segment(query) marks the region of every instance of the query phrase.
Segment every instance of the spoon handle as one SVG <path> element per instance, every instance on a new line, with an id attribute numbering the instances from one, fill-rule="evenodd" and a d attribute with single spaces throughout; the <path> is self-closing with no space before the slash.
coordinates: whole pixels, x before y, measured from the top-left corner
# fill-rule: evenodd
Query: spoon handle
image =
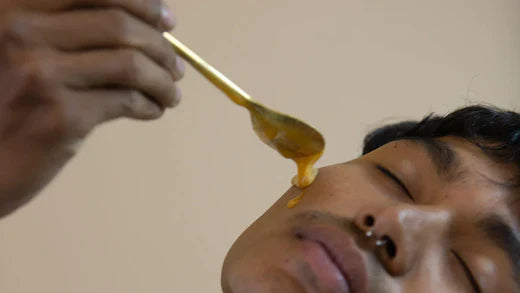
<path id="1" fill-rule="evenodd" d="M 199 56 L 169 33 L 164 31 L 163 35 L 173 46 L 176 50 L 178 55 L 180 56 L 188 62 L 200 73 L 205 77 L 213 84 L 227 95 L 235 103 L 242 106 L 247 107 L 252 99 L 250 95 L 249 95 L 239 87 L 223 74 L 205 61 Z"/>

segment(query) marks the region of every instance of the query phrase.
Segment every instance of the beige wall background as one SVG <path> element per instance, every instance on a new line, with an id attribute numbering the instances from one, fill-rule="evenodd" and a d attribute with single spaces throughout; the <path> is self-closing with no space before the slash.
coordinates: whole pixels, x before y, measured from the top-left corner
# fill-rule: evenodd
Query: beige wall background
<path id="1" fill-rule="evenodd" d="M 260 143 L 253 133 L 246 112 L 236 107 L 190 68 L 182 85 L 185 98 L 181 105 L 158 122 L 148 123 L 121 121 L 100 128 L 90 139 L 79 156 L 68 166 L 64 173 L 31 204 L 0 222 L 0 293 L 64 292 L 219 292 L 220 267 L 226 252 L 238 235 L 289 187 L 289 181 L 295 171 L 294 166 Z M 216 1 L 170 0 L 178 18 L 176 35 L 265 104 L 300 117 L 316 126 L 327 138 L 327 150 L 319 166 L 345 161 L 359 154 L 363 136 L 370 128 L 398 119 L 419 118 L 431 111 L 442 113 L 470 102 L 485 102 L 520 110 L 520 0 L 445 0 L 427 1 L 405 0 L 329 0 L 313 1 L 291 0 L 224 0 Z"/>

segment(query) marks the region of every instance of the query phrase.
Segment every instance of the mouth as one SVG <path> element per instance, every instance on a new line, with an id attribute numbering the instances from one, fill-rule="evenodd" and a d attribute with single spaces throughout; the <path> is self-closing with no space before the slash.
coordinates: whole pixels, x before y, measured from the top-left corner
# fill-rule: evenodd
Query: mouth
<path id="1" fill-rule="evenodd" d="M 351 235 L 339 227 L 328 224 L 317 224 L 315 225 L 307 225 L 296 228 L 293 232 L 294 237 L 300 240 L 303 246 L 310 247 L 303 257 L 312 268 L 317 278 L 324 282 L 331 283 L 331 279 L 335 281 L 335 287 L 339 289 L 335 292 L 354 293 L 367 293 L 367 272 L 365 263 L 361 251 L 356 245 L 354 240 Z M 328 267 L 322 264 L 327 263 Z"/>

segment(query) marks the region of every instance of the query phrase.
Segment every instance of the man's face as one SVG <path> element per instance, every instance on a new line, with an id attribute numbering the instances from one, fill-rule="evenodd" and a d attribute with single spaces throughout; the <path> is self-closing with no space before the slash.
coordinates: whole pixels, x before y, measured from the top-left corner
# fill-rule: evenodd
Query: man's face
<path id="1" fill-rule="evenodd" d="M 365 156 L 350 162 L 322 168 L 314 184 L 307 189 L 299 205 L 292 209 L 287 209 L 287 202 L 300 194 L 301 190 L 293 187 L 240 237 L 229 252 L 223 267 L 222 283 L 224 292 L 347 292 L 354 293 L 377 292 L 520 292 L 517 281 L 519 273 L 518 219 L 513 216 L 513 189 L 500 183 L 509 182 L 517 171 L 514 167 L 494 163 L 476 146 L 462 139 L 448 137 L 436 140 L 404 140 L 390 143 Z"/>

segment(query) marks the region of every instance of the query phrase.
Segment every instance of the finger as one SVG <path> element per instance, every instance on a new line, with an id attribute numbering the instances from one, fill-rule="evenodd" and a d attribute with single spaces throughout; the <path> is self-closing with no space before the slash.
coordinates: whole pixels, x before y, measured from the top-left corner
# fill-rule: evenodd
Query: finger
<path id="1" fill-rule="evenodd" d="M 138 49 L 172 73 L 175 80 L 180 79 L 184 73 L 184 69 L 178 61 L 174 49 L 157 30 L 124 11 L 117 9 L 99 9 L 95 10 L 82 10 L 45 17 L 34 29 L 52 46 L 59 50 L 72 51 L 89 49 L 126 47 Z"/>
<path id="2" fill-rule="evenodd" d="M 77 102 L 80 107 L 83 114 L 78 122 L 83 125 L 86 129 L 91 129 L 100 124 L 109 121 L 120 118 L 127 118 L 141 120 L 152 120 L 160 118 L 164 114 L 164 109 L 160 107 L 155 103 L 151 101 L 141 93 L 133 90 L 117 89 L 98 89 L 94 90 L 83 90 L 75 91 L 73 97 Z"/>
<path id="3" fill-rule="evenodd" d="M 70 54 L 63 56 L 57 61 L 57 65 L 64 78 L 65 85 L 71 88 L 80 89 L 88 89 L 104 87 L 116 87 L 135 90 L 140 92 L 155 102 L 162 107 L 172 107 L 178 104 L 179 100 L 174 82 L 169 73 L 139 51 L 126 49 L 106 50 L 90 51 L 78 54 Z"/>
<path id="4" fill-rule="evenodd" d="M 177 81 L 183 78 L 185 74 L 186 70 L 186 67 L 185 62 L 181 57 L 177 55 L 176 58 L 176 63 L 174 73 L 174 80 Z"/>
<path id="5" fill-rule="evenodd" d="M 102 8 L 119 8 L 132 14 L 154 27 L 166 28 L 166 30 L 174 29 L 175 21 L 173 14 L 161 0 L 41 0 L 37 1 L 31 0 L 21 0 L 21 5 L 27 8 L 32 9 L 48 11 L 59 11 L 83 8 L 93 8 L 97 7 Z"/>

